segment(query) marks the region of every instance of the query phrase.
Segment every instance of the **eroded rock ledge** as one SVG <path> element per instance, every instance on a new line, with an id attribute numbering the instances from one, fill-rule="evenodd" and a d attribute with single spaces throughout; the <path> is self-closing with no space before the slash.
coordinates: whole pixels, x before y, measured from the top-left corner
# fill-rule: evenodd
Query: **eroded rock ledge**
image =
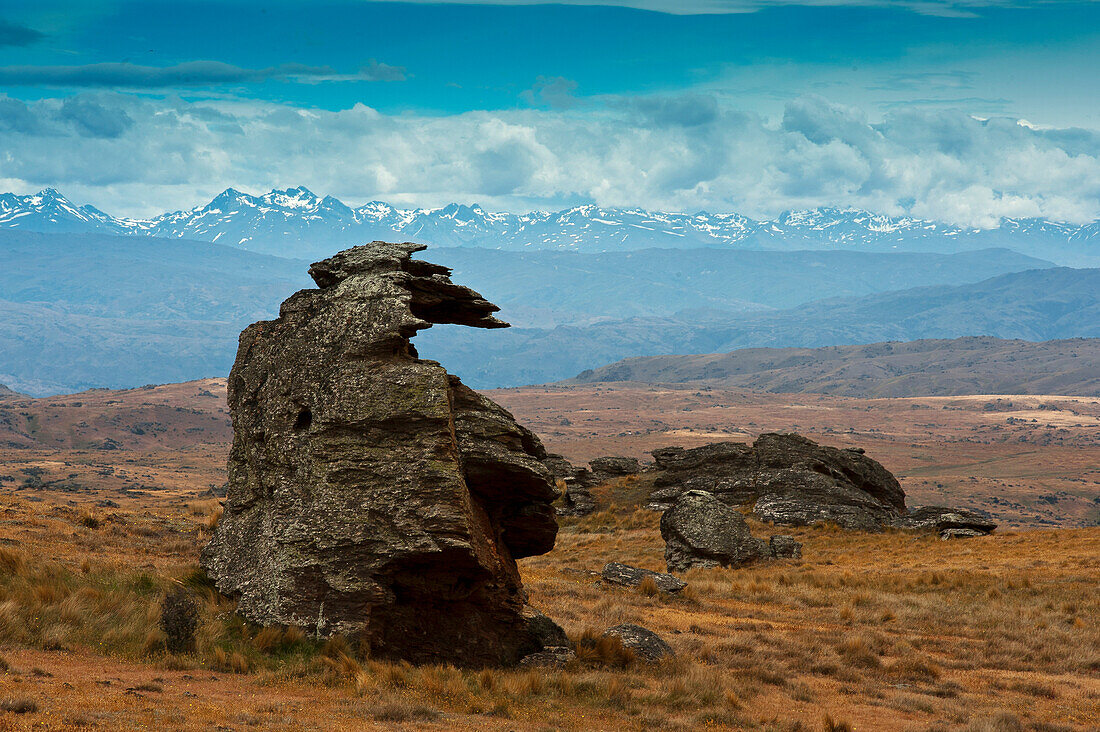
<path id="1" fill-rule="evenodd" d="M 306 627 L 319 635 L 354 634 L 377 656 L 465 665 L 508 664 L 545 646 L 545 617 L 530 611 L 514 560 L 550 551 L 558 530 L 550 503 L 557 497 L 540 441 L 500 406 L 468 388 L 436 362 L 420 360 L 408 339 L 437 322 L 488 328 L 507 327 L 492 315 L 499 309 L 472 290 L 450 282 L 448 268 L 409 258 L 424 245 L 375 243 L 346 250 L 309 268 L 319 289 L 301 290 L 283 303 L 278 320 L 254 323 L 241 334 L 238 354 L 229 378 L 228 397 L 234 429 L 225 512 L 201 561 L 221 592 L 239 598 L 239 613 L 258 624 Z"/>

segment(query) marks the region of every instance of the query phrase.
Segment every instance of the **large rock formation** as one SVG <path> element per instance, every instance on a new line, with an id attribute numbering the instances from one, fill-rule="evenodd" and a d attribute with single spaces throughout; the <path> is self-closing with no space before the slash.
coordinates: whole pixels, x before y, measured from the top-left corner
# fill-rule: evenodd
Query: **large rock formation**
<path id="1" fill-rule="evenodd" d="M 346 250 L 309 268 L 319 289 L 301 290 L 283 303 L 278 320 L 254 323 L 241 334 L 238 355 L 229 378 L 228 397 L 234 429 L 225 512 L 201 561 L 221 592 L 239 598 L 238 612 L 252 622 L 305 627 L 321 636 L 353 632 L 377 656 L 468 665 L 511 663 L 545 644 L 547 618 L 528 610 L 515 559 L 550 551 L 558 529 L 550 503 L 557 497 L 539 440 L 501 407 L 468 388 L 436 362 L 420 360 L 408 339 L 435 322 L 490 328 L 507 327 L 491 315 L 498 309 L 472 290 L 450 283 L 448 268 L 409 258 L 423 245 L 375 243 Z"/>
<path id="2" fill-rule="evenodd" d="M 820 445 L 798 434 L 762 434 L 752 446 L 736 443 L 718 443 L 692 449 L 673 447 L 653 451 L 659 473 L 655 479 L 650 506 L 661 511 L 670 507 L 679 495 L 689 490 L 704 490 L 730 505 L 753 504 L 753 514 L 762 520 L 787 525 L 808 525 L 821 521 L 832 521 L 845 528 L 872 530 L 880 529 L 905 511 L 904 493 L 896 478 L 880 464 L 855 449 L 839 449 Z"/>

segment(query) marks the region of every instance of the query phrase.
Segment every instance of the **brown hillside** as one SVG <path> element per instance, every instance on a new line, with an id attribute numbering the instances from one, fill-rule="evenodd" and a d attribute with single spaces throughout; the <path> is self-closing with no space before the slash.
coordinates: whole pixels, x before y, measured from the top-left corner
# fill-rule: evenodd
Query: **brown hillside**
<path id="1" fill-rule="evenodd" d="M 678 383 L 699 382 L 719 387 L 778 393 L 819 393 L 866 398 L 982 394 L 1043 394 L 1100 396 L 1100 339 L 1083 338 L 1038 342 L 979 337 L 944 340 L 924 340 L 815 348 L 753 348 L 718 354 L 657 356 L 628 359 L 583 373 L 566 383 L 625 381 L 649 383 Z"/>

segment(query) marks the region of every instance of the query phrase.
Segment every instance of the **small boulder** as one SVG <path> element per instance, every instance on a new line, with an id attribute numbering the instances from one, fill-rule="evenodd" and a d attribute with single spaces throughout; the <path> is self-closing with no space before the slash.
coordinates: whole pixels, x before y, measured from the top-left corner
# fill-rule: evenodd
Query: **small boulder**
<path id="1" fill-rule="evenodd" d="M 972 538 L 988 536 L 988 533 L 972 529 L 958 528 L 944 529 L 940 534 L 942 540 L 958 539 L 965 538 Z"/>
<path id="2" fill-rule="evenodd" d="M 693 567 L 737 567 L 773 555 L 767 543 L 752 536 L 744 517 L 737 511 L 705 491 L 691 490 L 681 495 L 674 505 L 663 514 L 660 523 L 661 533 L 666 543 L 665 558 L 669 572 L 684 571 Z"/>
<path id="3" fill-rule="evenodd" d="M 669 645 L 657 634 L 641 626 L 633 624 L 621 624 L 608 629 L 602 636 L 607 637 L 617 637 L 625 648 L 631 649 L 640 659 L 650 663 L 654 663 L 666 657 L 674 657 L 675 654 Z"/>
<path id="4" fill-rule="evenodd" d="M 769 546 L 773 557 L 778 558 L 801 558 L 802 554 L 802 544 L 797 541 L 791 536 L 779 535 L 773 535 L 769 541 Z"/>
<path id="5" fill-rule="evenodd" d="M 613 584 L 629 587 L 636 587 L 647 577 L 652 578 L 659 589 L 665 592 L 672 593 L 678 592 L 686 587 L 687 583 L 670 574 L 660 573 L 645 569 L 637 568 L 617 562 L 612 562 L 605 565 L 602 571 L 601 576 L 604 581 Z"/>
<path id="6" fill-rule="evenodd" d="M 895 525 L 900 528 L 940 533 L 944 538 L 959 538 L 987 535 L 997 528 L 997 524 L 986 517 L 974 511 L 938 506 L 924 506 L 909 512 L 896 520 Z M 945 534 L 950 531 L 955 532 L 950 537 Z"/>
<path id="7" fill-rule="evenodd" d="M 546 615 L 529 605 L 524 607 L 521 616 L 526 624 L 527 634 L 537 648 L 543 649 L 563 646 L 568 648 L 572 645 L 563 628 Z"/>

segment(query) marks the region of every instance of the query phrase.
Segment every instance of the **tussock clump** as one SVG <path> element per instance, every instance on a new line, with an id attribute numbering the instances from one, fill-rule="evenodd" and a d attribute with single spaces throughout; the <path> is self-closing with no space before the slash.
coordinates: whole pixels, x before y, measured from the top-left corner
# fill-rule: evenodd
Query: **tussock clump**
<path id="1" fill-rule="evenodd" d="M 399 723 L 421 721 L 433 721 L 439 718 L 438 712 L 425 706 L 401 700 L 383 703 L 371 712 L 371 716 L 376 722 Z"/>
<path id="2" fill-rule="evenodd" d="M 247 657 L 241 653 L 236 651 L 227 651 L 221 648 L 215 648 L 213 654 L 212 665 L 215 670 L 230 673 L 244 674 L 250 671 L 251 665 Z"/>
<path id="3" fill-rule="evenodd" d="M 581 663 L 593 666 L 624 669 L 636 663 L 637 655 L 633 650 L 624 646 L 620 638 L 613 636 L 604 636 L 594 629 L 587 629 L 574 643 L 577 658 Z"/>
<path id="4" fill-rule="evenodd" d="M 966 728 L 967 732 L 1021 732 L 1025 729 L 1024 725 L 1017 716 L 1009 712 L 1001 712 L 990 717 L 974 721 Z"/>
<path id="5" fill-rule="evenodd" d="M 848 635 L 836 648 L 838 655 L 851 667 L 871 669 L 878 669 L 882 664 L 874 646 L 874 642 L 865 635 Z"/>
<path id="6" fill-rule="evenodd" d="M 913 681 L 934 681 L 940 678 L 941 670 L 936 664 L 925 658 L 917 656 L 908 656 L 897 660 L 887 666 L 886 673 L 893 677 Z"/>
<path id="7" fill-rule="evenodd" d="M 34 700 L 22 698 L 24 699 L 9 699 L 0 701 L 0 711 L 17 714 L 34 713 L 38 711 L 38 705 Z"/>
<path id="8" fill-rule="evenodd" d="M 181 586 L 167 594 L 161 604 L 160 628 L 164 632 L 166 648 L 173 653 L 188 653 L 195 650 L 196 642 L 196 631 L 199 621 L 199 609 L 191 592 Z"/>
<path id="9" fill-rule="evenodd" d="M 848 721 L 834 720 L 830 715 L 826 714 L 823 719 L 822 726 L 823 732 L 853 732 L 854 728 Z"/>

